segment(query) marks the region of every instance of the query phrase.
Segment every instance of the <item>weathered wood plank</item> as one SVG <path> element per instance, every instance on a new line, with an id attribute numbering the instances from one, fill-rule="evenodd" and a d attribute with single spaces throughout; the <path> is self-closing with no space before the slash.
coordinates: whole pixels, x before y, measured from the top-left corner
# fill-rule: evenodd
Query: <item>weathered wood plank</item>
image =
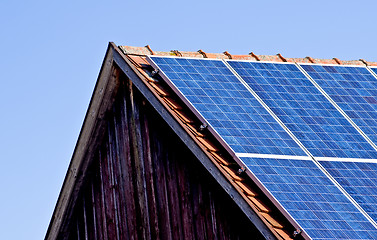
<path id="1" fill-rule="evenodd" d="M 181 208 L 180 210 L 182 214 L 182 222 L 184 239 L 192 239 L 195 237 L 191 234 L 193 233 L 192 212 L 192 207 L 190 201 L 191 196 L 190 195 L 190 189 L 187 172 L 187 168 L 183 168 L 181 167 L 177 169 L 178 171 L 178 180 L 181 203 Z M 175 154 L 174 151 L 173 154 Z"/>
<path id="2" fill-rule="evenodd" d="M 129 120 L 132 112 L 128 109 L 131 109 L 130 103 L 127 91 L 129 90 L 128 84 L 131 84 L 127 81 L 123 81 L 122 92 L 122 96 L 120 96 L 120 109 L 118 109 L 120 120 L 120 130 L 119 134 L 122 152 L 121 153 L 120 162 L 120 166 L 122 170 L 122 185 L 124 185 L 125 196 L 124 203 L 127 214 L 127 224 L 129 235 L 129 240 L 138 239 L 137 234 L 136 205 L 136 201 L 134 187 L 133 162 L 131 156 L 131 151 L 130 125 Z"/>
<path id="3" fill-rule="evenodd" d="M 110 171 L 110 165 L 109 161 L 110 161 L 108 153 L 108 139 L 107 139 L 105 144 L 101 150 L 102 154 L 101 153 L 102 159 L 101 157 L 102 177 L 103 179 L 104 193 L 105 209 L 106 219 L 107 235 L 108 239 L 117 239 L 117 232 L 115 222 L 115 217 L 116 219 L 114 208 L 115 210 L 114 203 L 114 197 L 113 199 Z"/>
<path id="4" fill-rule="evenodd" d="M 143 125 L 142 129 L 143 129 L 142 135 L 143 145 L 143 151 L 145 166 L 145 172 L 146 186 L 148 206 L 149 216 L 149 222 L 151 234 L 151 239 L 160 239 L 159 233 L 158 220 L 158 215 L 156 206 L 157 206 L 156 200 L 155 187 L 154 174 L 155 172 L 152 166 L 152 160 L 151 145 L 150 138 L 151 138 L 149 130 L 149 124 L 148 117 L 144 116 L 143 119 Z"/>
<path id="5" fill-rule="evenodd" d="M 212 193 L 210 191 L 209 193 L 209 206 L 211 221 L 212 225 L 213 239 L 218 239 L 217 221 L 216 220 L 216 209 L 214 204 L 214 200 L 215 201 Z"/>
<path id="6" fill-rule="evenodd" d="M 123 115 L 121 110 L 119 114 L 117 110 L 120 110 L 123 108 L 118 106 L 118 103 L 116 108 L 115 106 L 113 109 L 114 118 L 112 118 L 112 126 L 114 130 L 113 135 L 113 142 L 114 140 L 113 149 L 113 169 L 115 177 L 116 183 L 117 208 L 119 219 L 118 227 L 119 231 L 119 239 L 123 240 L 127 239 L 131 239 L 128 227 L 127 221 L 128 215 L 127 217 L 126 197 L 125 193 L 126 193 L 125 187 L 126 187 L 123 171 L 128 171 L 125 167 L 125 158 L 124 154 L 130 154 L 124 152 L 123 135 L 121 123 Z"/>
<path id="7" fill-rule="evenodd" d="M 113 131 L 113 127 L 110 121 L 108 123 L 108 143 L 107 147 L 108 165 L 109 177 L 110 187 L 112 195 L 113 205 L 113 210 L 114 222 L 116 233 L 116 239 L 120 239 L 119 213 L 118 210 L 120 208 L 118 205 L 119 196 L 117 188 L 118 188 L 118 185 L 114 167 L 114 162 L 118 161 L 116 159 L 116 154 L 114 154 L 114 146 L 113 139 L 114 135 Z"/>
<path id="8" fill-rule="evenodd" d="M 180 185 L 178 179 L 177 169 L 180 169 L 176 162 L 173 154 L 169 154 L 170 150 L 174 148 L 174 144 L 173 141 L 170 145 L 164 144 L 164 148 L 167 151 L 164 151 L 165 157 L 162 163 L 164 167 L 167 174 L 167 183 L 169 206 L 170 206 L 171 226 L 173 230 L 172 235 L 173 239 L 184 239 L 183 227 L 182 218 L 182 212 L 177 210 L 181 208 L 181 197 L 179 193 L 181 192 Z"/>
<path id="9" fill-rule="evenodd" d="M 107 240 L 108 238 L 107 222 L 108 222 L 107 218 L 106 209 L 107 202 L 105 196 L 106 195 L 105 190 L 105 184 L 106 178 L 104 178 L 104 173 L 102 157 L 101 151 L 99 151 L 99 163 L 98 161 L 99 167 L 99 177 L 100 183 L 99 181 L 100 186 L 101 206 L 100 205 L 102 223 L 103 237 L 103 239 Z"/>
<path id="10" fill-rule="evenodd" d="M 87 240 L 88 240 L 89 236 L 88 238 L 88 224 L 89 224 L 87 220 L 86 204 L 85 197 L 83 197 L 82 202 L 83 200 L 82 204 L 83 204 L 82 208 L 83 218 L 83 223 L 82 223 L 84 230 L 84 239 Z"/>
<path id="11" fill-rule="evenodd" d="M 151 143 L 152 159 L 152 165 L 155 172 L 154 177 L 155 177 L 156 189 L 155 193 L 156 197 L 156 207 L 158 214 L 158 222 L 160 237 L 162 239 L 167 239 L 169 240 L 174 239 L 172 235 L 174 231 L 171 224 L 170 213 L 171 208 L 170 204 L 168 200 L 167 179 L 167 172 L 164 167 L 164 159 L 166 159 L 166 153 L 163 152 L 164 147 L 156 134 L 155 133 L 151 135 L 152 137 Z"/>
<path id="12" fill-rule="evenodd" d="M 97 220 L 98 222 L 97 216 L 96 205 L 95 201 L 96 201 L 94 189 L 94 187 L 93 180 L 94 182 L 93 176 L 90 183 L 91 196 L 90 194 L 91 200 L 91 206 L 90 206 L 92 209 L 92 214 L 93 232 L 93 239 L 100 239 L 98 232 L 97 225 Z"/>
<path id="13" fill-rule="evenodd" d="M 196 239 L 201 240 L 209 239 L 207 237 L 207 235 L 205 229 L 205 217 L 204 212 L 203 193 L 203 189 L 202 184 L 198 184 L 196 188 L 195 186 L 192 191 L 193 211 L 193 215 L 195 222 L 195 229 Z"/>
<path id="14" fill-rule="evenodd" d="M 98 158 L 97 154 L 97 159 L 93 162 L 95 163 L 97 167 L 92 178 L 92 182 L 94 199 L 93 206 L 95 210 L 95 220 L 96 218 L 95 226 L 97 234 L 97 239 L 101 240 L 105 239 L 105 231 L 103 227 L 104 225 L 103 212 L 102 212 L 104 204 L 103 202 L 102 193 L 102 185 L 101 181 L 102 179 L 100 171 L 100 167 Z"/>
<path id="15" fill-rule="evenodd" d="M 139 213 L 137 214 L 138 226 L 138 231 L 140 239 L 151 239 L 150 234 L 149 217 L 145 178 L 144 158 L 142 149 L 143 149 L 141 133 L 140 112 L 139 105 L 136 101 L 134 95 L 132 83 L 130 83 L 129 87 L 130 101 L 131 105 L 130 132 L 132 151 L 133 158 L 135 170 L 135 182 L 137 202 L 137 210 Z"/>
<path id="16" fill-rule="evenodd" d="M 84 211 L 83 203 L 83 199 L 80 199 L 77 204 L 77 210 L 75 213 L 75 217 L 76 217 L 74 222 L 75 222 L 77 233 L 77 238 L 84 240 L 85 240 L 85 235 L 86 231 Z"/>
<path id="17" fill-rule="evenodd" d="M 82 229 L 79 224 L 79 220 L 77 218 L 76 220 L 76 224 L 77 236 L 76 234 L 77 240 L 83 239 L 81 237 L 81 235 Z"/>

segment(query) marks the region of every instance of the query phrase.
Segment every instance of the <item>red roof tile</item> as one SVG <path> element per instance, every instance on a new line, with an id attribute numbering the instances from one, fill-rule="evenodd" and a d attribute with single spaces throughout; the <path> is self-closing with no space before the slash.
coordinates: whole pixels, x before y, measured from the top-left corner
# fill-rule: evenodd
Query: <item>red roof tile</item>
<path id="1" fill-rule="evenodd" d="M 298 63 L 313 63 L 313 59 L 309 57 L 304 57 L 306 58 L 286 58 L 287 60 L 287 62 Z"/>
<path id="2" fill-rule="evenodd" d="M 153 55 L 164 56 L 176 56 L 174 52 L 170 51 L 170 52 L 157 51 L 153 51 Z"/>
<path id="3" fill-rule="evenodd" d="M 346 65 L 373 66 L 377 66 L 377 62 L 369 62 L 362 59 L 358 60 L 339 60 L 338 58 L 326 59 L 321 59 L 309 57 L 299 58 L 286 58 L 280 54 L 272 55 L 257 55 L 252 52 L 246 55 L 234 55 L 226 51 L 222 53 L 209 53 L 202 50 L 199 50 L 196 52 L 172 50 L 170 52 L 156 51 L 152 50 L 148 44 L 147 46 L 143 47 L 121 46 L 120 45 L 120 49 L 128 56 L 137 55 L 148 55 L 171 56 L 203 58 L 226 59 L 257 61 L 289 62 L 296 63 L 304 63 L 327 64 Z"/>
<path id="4" fill-rule="evenodd" d="M 365 59 L 360 59 L 359 61 L 363 62 L 365 65 L 370 66 L 377 66 L 377 62 L 370 62 L 363 60 Z"/>
<path id="5" fill-rule="evenodd" d="M 277 55 L 257 55 L 260 61 L 267 61 L 280 62 L 284 62 L 282 58 Z"/>
<path id="6" fill-rule="evenodd" d="M 182 57 L 189 57 L 202 58 L 204 57 L 201 53 L 197 52 L 179 51 L 180 52 Z"/>
<path id="7" fill-rule="evenodd" d="M 119 46 L 119 47 L 125 54 L 138 55 L 153 55 L 153 52 L 147 47 L 141 47 L 123 46 Z"/>
<path id="8" fill-rule="evenodd" d="M 198 50 L 198 53 L 202 54 L 204 58 L 222 59 L 229 59 L 229 56 L 223 53 L 207 53 L 201 50 Z"/>

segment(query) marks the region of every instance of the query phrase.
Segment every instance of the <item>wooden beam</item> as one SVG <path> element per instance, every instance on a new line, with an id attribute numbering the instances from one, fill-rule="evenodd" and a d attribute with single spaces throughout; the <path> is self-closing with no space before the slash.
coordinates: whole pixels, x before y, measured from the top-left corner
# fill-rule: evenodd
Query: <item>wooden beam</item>
<path id="1" fill-rule="evenodd" d="M 138 207 L 137 209 L 141 212 L 138 213 L 139 219 L 138 226 L 140 230 L 141 234 L 140 239 L 151 239 L 150 233 L 148 205 L 146 187 L 145 176 L 144 155 L 143 150 L 142 135 L 140 131 L 141 120 L 140 117 L 140 110 L 135 102 L 133 90 L 133 85 L 131 80 L 128 85 L 128 89 L 129 95 L 127 97 L 130 102 L 131 106 L 130 131 L 132 150 L 131 151 L 135 168 L 135 179 L 136 177 L 135 185 Z"/>

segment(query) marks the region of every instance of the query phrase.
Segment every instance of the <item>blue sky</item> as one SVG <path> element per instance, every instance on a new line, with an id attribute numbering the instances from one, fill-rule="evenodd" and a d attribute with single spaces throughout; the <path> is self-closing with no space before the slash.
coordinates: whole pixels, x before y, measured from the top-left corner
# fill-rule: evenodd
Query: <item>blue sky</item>
<path id="1" fill-rule="evenodd" d="M 373 1 L 328 1 L 318 0 L 309 2 L 291 0 L 277 1 L 220 1 L 127 1 L 18 1 L 2 0 L 0 7 L 0 79 L 1 83 L 0 94 L 0 159 L 1 163 L 0 184 L 0 239 L 43 239 L 51 217 L 86 111 L 108 43 L 112 41 L 119 45 L 144 46 L 148 44 L 155 50 L 166 51 L 171 50 L 217 52 L 228 51 L 233 54 L 246 54 L 252 51 L 257 54 L 281 54 L 285 57 L 339 58 L 344 60 L 363 59 L 377 62 L 377 34 L 375 30 L 377 2 Z"/>

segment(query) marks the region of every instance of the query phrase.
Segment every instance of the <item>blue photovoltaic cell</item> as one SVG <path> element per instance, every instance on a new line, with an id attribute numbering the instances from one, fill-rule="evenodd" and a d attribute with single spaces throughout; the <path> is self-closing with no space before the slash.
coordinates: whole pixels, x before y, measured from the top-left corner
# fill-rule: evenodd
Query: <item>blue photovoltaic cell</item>
<path id="1" fill-rule="evenodd" d="M 377 74 L 377 68 L 373 67 L 375 68 L 371 68 L 372 71 L 376 74 Z"/>
<path id="2" fill-rule="evenodd" d="M 320 162 L 325 168 L 358 203 L 376 222 L 377 220 L 377 163 L 353 162 L 324 161 L 323 161 Z"/>
<path id="3" fill-rule="evenodd" d="M 265 63 L 255 62 L 227 61 L 231 66 L 260 97 L 315 157 L 367 158 L 377 158 L 377 152 L 341 114 L 294 64 Z"/>
<path id="4" fill-rule="evenodd" d="M 377 230 L 365 217 L 317 166 L 313 161 L 309 160 L 268 159 L 243 157 L 242 160 L 246 165 L 262 183 L 276 199 L 308 234 L 313 239 L 377 239 Z"/>
<path id="5" fill-rule="evenodd" d="M 310 65 L 301 65 L 302 67 L 311 77 L 339 106 L 374 143 L 377 143 L 377 79 L 364 67 L 334 66 Z"/>
<path id="6" fill-rule="evenodd" d="M 159 57 L 150 57 L 154 62 L 165 75 L 190 102 L 209 123 L 235 152 L 268 154 L 291 155 L 306 155 L 298 145 L 263 107 L 229 69 L 225 65 L 222 61 L 216 60 L 208 60 L 177 58 Z"/>

